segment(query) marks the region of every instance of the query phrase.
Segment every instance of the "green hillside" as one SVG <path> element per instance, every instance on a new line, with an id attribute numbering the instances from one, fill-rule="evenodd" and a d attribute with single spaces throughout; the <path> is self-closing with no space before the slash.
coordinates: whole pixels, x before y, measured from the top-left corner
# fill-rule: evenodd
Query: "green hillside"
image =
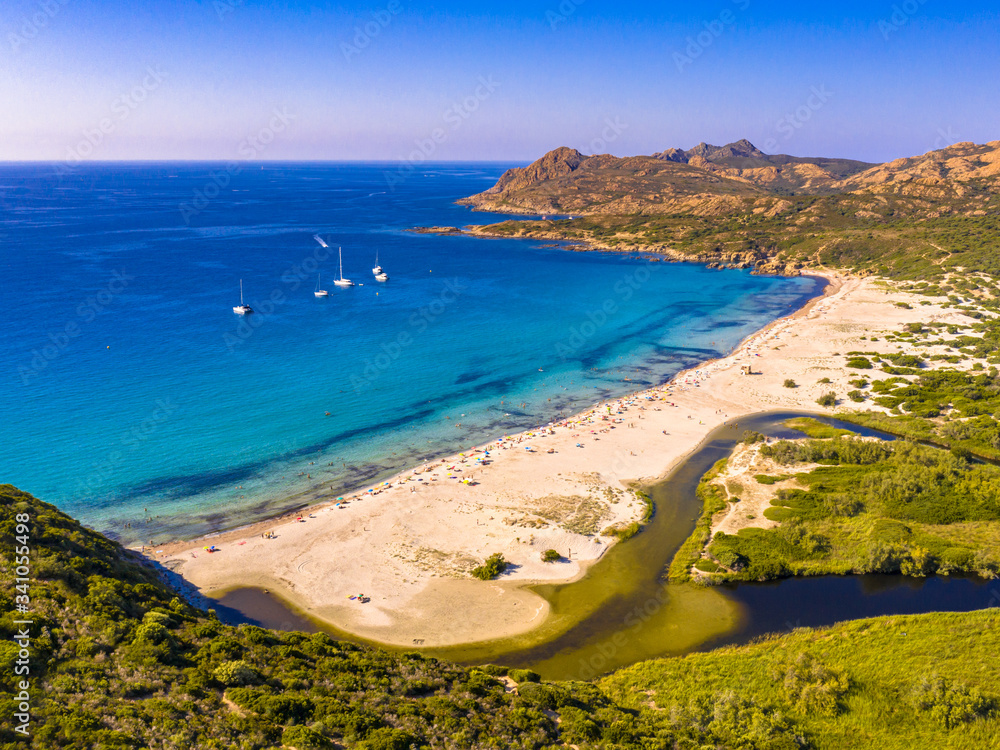
<path id="1" fill-rule="evenodd" d="M 251 626 L 227 627 L 210 614 L 191 608 L 119 546 L 11 485 L 0 486 L 3 657 L 0 744 L 5 748 L 374 748 L 713 748 L 889 748 L 924 743 L 943 748 L 987 747 L 1000 730 L 995 710 L 1000 671 L 995 659 L 1000 637 L 996 611 L 862 621 L 826 630 L 797 632 L 762 644 L 637 665 L 595 683 L 542 683 L 534 673 L 497 667 L 465 668 L 412 654 L 391 653 L 334 641 L 326 635 L 274 632 Z M 28 737 L 16 733 L 20 686 L 15 681 L 17 619 L 31 619 Z M 30 547 L 29 589 L 16 590 L 15 552 L 24 544 Z M 26 615 L 15 614 L 16 596 L 29 596 Z"/>

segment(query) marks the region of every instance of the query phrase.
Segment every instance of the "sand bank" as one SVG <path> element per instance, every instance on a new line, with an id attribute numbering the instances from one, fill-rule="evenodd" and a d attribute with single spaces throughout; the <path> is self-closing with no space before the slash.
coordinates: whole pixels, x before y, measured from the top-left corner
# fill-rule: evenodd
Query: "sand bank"
<path id="1" fill-rule="evenodd" d="M 821 410 L 815 399 L 832 390 L 844 398 L 858 372 L 844 369 L 845 354 L 852 350 L 895 352 L 902 346 L 869 339 L 915 321 L 969 322 L 956 310 L 918 304 L 927 299 L 888 290 L 875 279 L 831 278 L 825 296 L 747 338 L 732 355 L 684 372 L 668 384 L 597 405 L 569 419 L 489 443 L 402 473 L 379 487 L 342 498 L 316 496 L 317 506 L 302 513 L 194 542 L 155 547 L 146 553 L 209 598 L 238 586 L 269 588 L 312 616 L 365 638 L 389 644 L 435 647 L 517 635 L 539 626 L 549 612 L 546 601 L 526 587 L 528 583 L 575 580 L 615 542 L 601 531 L 639 518 L 644 506 L 631 488 L 661 478 L 723 422 L 737 427 L 741 416 L 776 409 Z M 472 567 L 497 551 L 514 565 L 501 579 L 486 583 L 468 577 Z M 555 563 L 541 562 L 542 551 L 555 548 L 566 559 Z M 785 379 L 794 379 L 798 388 L 783 387 Z M 909 301 L 911 310 L 893 304 Z"/>

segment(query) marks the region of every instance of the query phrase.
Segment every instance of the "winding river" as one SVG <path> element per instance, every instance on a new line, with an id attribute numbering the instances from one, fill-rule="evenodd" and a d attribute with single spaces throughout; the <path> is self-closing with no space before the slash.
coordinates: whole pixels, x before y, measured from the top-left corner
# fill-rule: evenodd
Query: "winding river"
<path id="1" fill-rule="evenodd" d="M 942 611 L 967 611 L 1000 605 L 1000 585 L 979 579 L 938 577 L 918 579 L 887 575 L 799 578 L 764 584 L 743 584 L 714 587 L 666 583 L 666 570 L 676 551 L 693 530 L 702 508 L 695 491 L 700 478 L 716 461 L 729 455 L 746 429 L 774 437 L 795 438 L 802 436 L 783 422 L 805 415 L 856 433 L 891 440 L 893 436 L 817 415 L 794 412 L 773 412 L 742 419 L 737 427 L 719 427 L 663 480 L 647 490 L 656 505 L 656 514 L 643 532 L 624 544 L 616 545 L 580 579 L 571 583 L 536 585 L 531 588 L 550 603 L 550 615 L 541 627 L 517 637 L 425 651 L 427 655 L 467 664 L 496 663 L 534 669 L 548 679 L 588 679 L 638 661 L 745 642 L 765 634 L 826 625 L 862 617 Z M 230 592 L 219 600 L 217 612 L 225 622 L 249 622 L 272 628 L 328 632 L 340 638 L 358 639 L 314 622 L 262 590 L 245 588 Z"/>

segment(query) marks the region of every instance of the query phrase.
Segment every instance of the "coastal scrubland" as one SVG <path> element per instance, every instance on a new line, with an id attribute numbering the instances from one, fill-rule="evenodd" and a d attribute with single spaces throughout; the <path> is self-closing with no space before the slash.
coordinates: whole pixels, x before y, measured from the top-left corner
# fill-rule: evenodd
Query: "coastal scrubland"
<path id="1" fill-rule="evenodd" d="M 150 569 L 121 547 L 27 494 L 7 485 L 0 487 L 0 509 L 4 661 L 16 660 L 12 565 L 18 520 L 27 517 L 32 548 L 30 736 L 20 736 L 7 721 L 0 732 L 3 748 L 367 748 L 373 750 L 416 748 L 771 748 L 904 748 L 918 740 L 946 748 L 986 747 L 998 731 L 995 654 L 1000 634 L 997 612 L 889 618 L 856 622 L 827 629 L 798 631 L 744 647 L 639 664 L 595 682 L 544 682 L 533 672 L 490 665 L 462 667 L 412 653 L 382 651 L 336 641 L 326 635 L 282 632 L 223 624 L 212 614 L 187 605 Z M 16 686 L 9 668 L 1 675 L 5 716 L 14 714 Z"/>

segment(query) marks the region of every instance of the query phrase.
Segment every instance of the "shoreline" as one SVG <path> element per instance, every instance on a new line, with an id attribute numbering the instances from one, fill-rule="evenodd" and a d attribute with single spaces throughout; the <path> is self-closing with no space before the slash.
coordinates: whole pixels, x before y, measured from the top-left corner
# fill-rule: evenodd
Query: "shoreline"
<path id="1" fill-rule="evenodd" d="M 299 518 L 328 512 L 338 506 L 337 502 L 328 499 L 313 503 L 306 492 L 300 508 L 249 524 L 187 540 L 153 546 L 148 558 L 160 563 L 178 562 L 178 555 L 195 553 L 207 544 L 220 546 L 245 543 L 247 539 L 265 534 L 276 527 L 298 522 Z M 575 558 L 572 571 L 553 577 L 528 579 L 521 577 L 513 581 L 490 582 L 494 588 L 510 594 L 513 599 L 525 599 L 524 604 L 535 604 L 536 616 L 540 612 L 548 613 L 547 602 L 523 590 L 533 584 L 551 582 L 567 583 L 581 578 L 612 544 L 609 540 L 591 554 Z M 309 604 L 308 597 L 298 596 L 287 580 L 269 576 L 262 571 L 250 585 L 274 588 L 280 597 L 307 615 L 338 629 L 344 629 L 343 623 L 320 616 Z M 699 369 L 709 367 L 728 358 L 715 358 L 679 372 L 667 383 L 607 401 L 601 401 L 566 419 L 549 424 L 559 425 L 590 416 L 614 403 L 640 398 L 651 392 L 670 388 Z M 836 292 L 841 287 L 838 277 L 832 274 L 817 273 L 813 276 L 826 282 L 821 293 L 790 315 L 774 321 L 744 338 L 728 357 L 737 356 L 749 342 L 783 320 L 805 314 L 819 301 Z M 213 597 L 243 586 L 244 582 L 236 580 L 225 586 L 196 586 L 174 574 L 176 586 L 189 598 L 204 606 L 210 606 Z M 452 454 L 445 457 L 427 460 L 419 467 L 401 472 L 393 477 L 389 484 L 398 483 L 405 474 L 430 470 L 438 463 L 453 465 L 462 458 Z M 666 474 L 701 442 L 700 437 L 689 449 L 651 476 L 636 479 L 628 484 L 655 482 Z M 453 586 L 454 582 L 479 583 L 460 579 L 438 582 L 433 588 L 462 588 Z M 510 436 L 515 444 L 535 434 L 537 428 Z M 360 501 L 365 493 L 355 492 L 344 496 L 344 503 Z M 639 513 L 633 513 L 618 520 L 619 524 L 635 521 Z M 363 639 L 371 638 L 369 634 L 345 629 Z M 517 635 L 519 629 L 504 629 L 503 635 Z M 461 641 L 448 640 L 437 645 L 453 645 Z M 534 628 L 536 617 L 531 617 L 528 629 Z M 182 574 L 190 565 L 177 566 Z"/>
<path id="2" fill-rule="evenodd" d="M 846 392 L 851 374 L 844 369 L 843 354 L 860 346 L 862 335 L 919 320 L 949 318 L 962 314 L 933 305 L 902 308 L 893 303 L 921 298 L 884 288 L 881 280 L 817 272 L 827 283 L 820 296 L 746 337 L 731 354 L 682 371 L 667 383 L 594 405 L 574 416 L 491 443 L 488 461 L 482 448 L 432 461 L 400 474 L 374 492 L 351 495 L 339 506 L 329 499 L 304 511 L 190 542 L 159 546 L 148 555 L 184 581 L 187 595 L 203 606 L 212 606 L 205 598 L 243 587 L 268 588 L 309 617 L 358 638 L 387 645 L 439 648 L 523 635 L 547 621 L 549 602 L 529 588 L 541 583 L 565 583 L 582 577 L 613 543 L 606 526 L 625 525 L 637 519 L 642 507 L 631 488 L 653 484 L 667 475 L 715 429 L 755 413 L 784 409 L 833 414 L 834 410 L 816 408 L 815 397 L 833 389 Z M 498 550 L 516 567 L 499 581 L 481 582 L 468 578 L 468 569 Z M 539 554 L 550 547 L 567 557 L 557 564 L 540 563 Z M 585 508 L 598 520 L 583 528 L 578 508 Z M 218 546 L 221 552 L 209 555 L 200 549 L 205 541 Z M 787 376 L 796 375 L 797 388 L 782 387 Z M 269 528 L 278 531 L 277 539 L 261 539 Z M 366 596 L 363 604 L 347 599 L 352 593 Z"/>

